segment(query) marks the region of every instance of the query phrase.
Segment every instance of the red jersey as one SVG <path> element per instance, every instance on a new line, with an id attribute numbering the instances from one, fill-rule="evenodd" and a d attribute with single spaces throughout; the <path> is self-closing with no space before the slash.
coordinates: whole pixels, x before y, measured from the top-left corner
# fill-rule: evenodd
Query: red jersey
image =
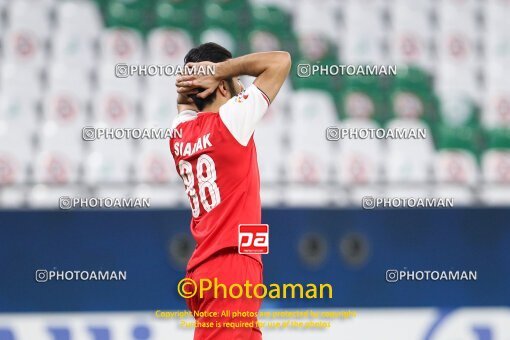
<path id="1" fill-rule="evenodd" d="M 269 103 L 267 97 L 254 84 L 221 106 L 219 112 L 204 112 L 184 111 L 177 116 L 172 126 L 174 130 L 170 143 L 170 149 L 175 162 L 177 171 L 183 180 L 186 193 L 190 201 L 192 216 L 190 229 L 197 244 L 187 267 L 188 272 L 222 249 L 238 246 L 238 224 L 261 224 L 260 181 L 255 144 L 253 138 L 254 127 L 267 110 Z M 255 254 L 250 256 L 261 262 L 261 255 Z"/>

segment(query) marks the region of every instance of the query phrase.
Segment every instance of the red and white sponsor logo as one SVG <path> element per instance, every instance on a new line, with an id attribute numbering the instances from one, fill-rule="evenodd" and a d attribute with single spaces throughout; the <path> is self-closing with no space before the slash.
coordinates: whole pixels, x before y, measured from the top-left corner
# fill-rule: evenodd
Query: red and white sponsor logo
<path id="1" fill-rule="evenodd" d="M 269 225 L 265 224 L 239 224 L 238 242 L 239 254 L 268 254 L 269 250 Z"/>

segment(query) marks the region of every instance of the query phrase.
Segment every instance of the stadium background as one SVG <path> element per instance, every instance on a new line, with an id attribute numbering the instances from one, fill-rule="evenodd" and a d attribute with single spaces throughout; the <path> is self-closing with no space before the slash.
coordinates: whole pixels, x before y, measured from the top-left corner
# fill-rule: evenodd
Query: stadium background
<path id="1" fill-rule="evenodd" d="M 291 75 L 256 134 L 262 183 L 263 221 L 271 225 L 271 253 L 265 257 L 265 282 L 332 282 L 335 294 L 333 301 L 265 300 L 264 309 L 313 308 L 350 309 L 358 311 L 356 319 L 340 321 L 327 331 L 265 331 L 268 339 L 304 338 L 345 339 L 507 339 L 510 335 L 508 247 L 510 243 L 510 83 L 506 66 L 510 58 L 510 2 L 506 0 L 373 0 L 157 1 L 108 1 L 0 0 L 0 339 L 190 339 L 191 331 L 178 328 L 176 322 L 155 320 L 153 310 L 186 308 L 174 290 L 193 245 L 188 232 L 188 204 L 164 141 L 100 140 L 85 143 L 82 138 L 82 127 L 167 127 L 176 113 L 173 80 L 166 77 L 114 78 L 114 64 L 181 64 L 185 52 L 199 42 L 216 41 L 238 54 L 285 48 L 294 58 Z M 402 141 L 362 140 L 326 141 L 326 127 L 427 127 L 430 139 Z M 399 74 L 394 77 L 298 77 L 297 64 L 397 64 Z M 367 196 L 455 197 L 455 208 L 439 210 L 398 209 L 362 211 L 360 198 Z M 151 210 L 58 210 L 58 197 L 151 197 Z M 36 269 L 127 270 L 127 282 L 34 282 Z M 385 282 L 387 269 L 434 270 L 478 270 L 477 282 Z"/>

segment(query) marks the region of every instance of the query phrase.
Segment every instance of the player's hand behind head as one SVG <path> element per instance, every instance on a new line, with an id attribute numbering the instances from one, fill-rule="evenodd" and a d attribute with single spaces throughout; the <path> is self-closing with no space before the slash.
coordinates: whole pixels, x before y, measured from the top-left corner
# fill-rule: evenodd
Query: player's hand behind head
<path id="1" fill-rule="evenodd" d="M 211 72 L 211 69 L 215 71 L 218 64 L 207 61 L 203 61 L 205 62 L 191 63 L 186 64 L 185 69 L 185 74 L 177 77 L 176 82 L 177 92 L 185 95 L 196 94 L 200 88 L 201 92 L 196 96 L 200 98 L 205 98 L 214 92 L 218 86 L 221 80 L 220 78 L 216 76 L 216 72 Z"/>

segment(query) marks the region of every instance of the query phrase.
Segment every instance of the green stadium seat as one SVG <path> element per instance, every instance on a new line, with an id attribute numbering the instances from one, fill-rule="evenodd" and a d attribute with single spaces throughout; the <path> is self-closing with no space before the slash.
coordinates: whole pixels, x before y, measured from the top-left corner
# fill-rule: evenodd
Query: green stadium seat
<path id="1" fill-rule="evenodd" d="M 266 30 L 272 32 L 279 32 L 278 35 L 282 32 L 288 32 L 292 31 L 291 20 L 291 16 L 286 12 L 280 8 L 276 6 L 268 5 L 270 6 L 254 6 L 253 11 L 253 28 L 260 30 Z"/>
<path id="2" fill-rule="evenodd" d="M 439 150 L 449 149 L 466 150 L 478 156 L 481 149 L 481 134 L 479 129 L 477 128 L 465 126 L 459 127 L 452 127 L 445 125 L 440 125 L 437 127 L 436 148 Z"/>
<path id="3" fill-rule="evenodd" d="M 411 90 L 414 92 L 433 92 L 432 76 L 426 71 L 418 67 L 412 66 L 408 67 L 399 67 L 397 70 L 397 74 L 392 80 L 391 86 L 396 89 L 404 89 Z"/>
<path id="4" fill-rule="evenodd" d="M 250 5 L 247 1 L 237 0 L 206 0 L 204 9 L 205 13 L 203 28 L 218 27 L 222 27 L 231 31 L 241 31 L 246 32 L 250 26 L 252 21 L 252 14 Z"/>
<path id="5" fill-rule="evenodd" d="M 122 27 L 134 29 L 144 34 L 148 32 L 152 25 L 151 14 L 152 16 L 153 3 L 152 1 L 140 0 L 112 0 L 107 4 L 105 16 L 107 25 L 111 27 Z"/>
<path id="6" fill-rule="evenodd" d="M 165 27 L 181 28 L 194 33 L 202 27 L 203 15 L 203 0 L 158 0 L 155 7 L 156 22 L 158 26 Z M 194 37 L 197 37 L 195 33 Z"/>
<path id="7" fill-rule="evenodd" d="M 500 128 L 498 129 L 494 129 L 487 131 L 487 148 L 492 149 L 502 149 L 510 151 L 510 128 Z"/>

